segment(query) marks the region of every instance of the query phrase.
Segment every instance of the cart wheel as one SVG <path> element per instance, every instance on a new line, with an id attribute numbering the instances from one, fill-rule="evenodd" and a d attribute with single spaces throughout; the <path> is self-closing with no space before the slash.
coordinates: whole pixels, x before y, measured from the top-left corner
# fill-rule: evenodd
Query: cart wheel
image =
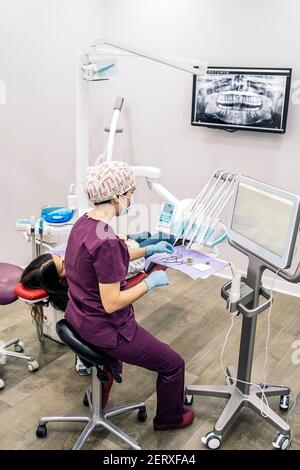
<path id="1" fill-rule="evenodd" d="M 35 360 L 31 361 L 28 361 L 28 368 L 30 372 L 34 372 L 34 371 L 38 370 L 39 366 L 38 362 Z"/>
<path id="2" fill-rule="evenodd" d="M 285 435 L 281 433 L 277 433 L 273 440 L 273 447 L 278 450 L 286 450 L 290 447 L 291 441 L 291 436 L 289 435 Z"/>
<path id="3" fill-rule="evenodd" d="M 215 450 L 219 448 L 221 445 L 221 436 L 217 435 L 213 432 L 210 432 L 206 434 L 206 436 L 201 439 L 202 443 L 209 449 Z"/>
<path id="4" fill-rule="evenodd" d="M 289 409 L 290 401 L 290 396 L 288 395 L 281 395 L 280 398 L 279 408 L 284 411 L 287 411 Z"/>
<path id="5" fill-rule="evenodd" d="M 4 389 L 5 384 L 3 380 L 1 378 L 0 381 L 0 391 L 3 387 Z"/>
<path id="6" fill-rule="evenodd" d="M 18 343 L 14 345 L 15 352 L 20 353 L 22 353 L 24 350 L 24 343 L 20 341 Z"/>

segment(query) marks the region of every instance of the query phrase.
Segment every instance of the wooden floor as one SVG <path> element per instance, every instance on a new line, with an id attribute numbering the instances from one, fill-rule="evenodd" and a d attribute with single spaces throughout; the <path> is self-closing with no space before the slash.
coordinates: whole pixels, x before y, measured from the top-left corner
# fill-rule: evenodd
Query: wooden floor
<path id="1" fill-rule="evenodd" d="M 17 336 L 25 342 L 26 352 L 33 354 L 40 364 L 40 371 L 31 374 L 27 369 L 26 362 L 8 357 L 6 366 L 0 366 L 0 376 L 6 381 L 6 386 L 0 393 L 0 449 L 71 449 L 82 428 L 82 424 L 49 424 L 47 438 L 38 440 L 34 435 L 39 416 L 55 414 L 85 413 L 86 409 L 82 403 L 84 390 L 91 378 L 78 376 L 74 368 L 74 355 L 64 346 L 47 339 L 42 348 L 36 338 L 35 330 L 27 307 L 20 301 L 0 308 L 0 339 L 5 340 Z M 220 288 L 224 281 L 216 276 L 204 281 L 192 281 L 184 275 L 170 270 L 169 277 L 172 283 L 168 288 L 156 289 L 135 304 L 136 316 L 141 324 L 161 340 L 169 344 L 186 359 L 186 383 L 205 384 L 224 383 L 220 361 L 220 352 L 230 320 L 220 295 Z M 196 416 L 193 425 L 185 429 L 160 432 L 153 432 L 152 422 L 156 405 L 155 386 L 156 374 L 133 366 L 125 365 L 122 384 L 114 384 L 110 401 L 111 406 L 143 400 L 148 407 L 148 422 L 138 424 L 135 412 L 115 418 L 115 422 L 138 441 L 144 449 L 171 449 L 176 450 L 203 449 L 200 438 L 211 430 L 225 403 L 221 399 L 195 397 L 193 406 Z M 300 391 L 300 366 L 293 365 L 291 358 L 293 341 L 300 340 L 300 299 L 276 294 L 272 315 L 272 331 L 269 347 L 268 382 L 290 385 L 297 397 Z M 222 449 L 271 449 L 275 430 L 261 418 L 244 409 L 223 442 Z M 262 366 L 264 361 L 267 315 L 263 313 L 258 322 L 253 380 L 258 382 L 262 380 Z M 86 444 L 85 449 L 127 449 L 126 445 L 103 429 L 92 435 Z M 238 316 L 225 353 L 225 362 L 236 366 L 241 321 Z M 300 449 L 300 398 L 290 418 L 293 434 L 292 449 Z M 270 405 L 278 410 L 278 399 L 270 398 Z"/>

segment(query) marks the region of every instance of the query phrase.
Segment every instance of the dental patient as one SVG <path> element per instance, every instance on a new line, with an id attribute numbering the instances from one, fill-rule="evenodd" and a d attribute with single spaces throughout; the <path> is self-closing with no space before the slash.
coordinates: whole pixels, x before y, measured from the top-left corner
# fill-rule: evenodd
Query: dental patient
<path id="1" fill-rule="evenodd" d="M 64 312 L 66 309 L 68 301 L 68 285 L 64 268 L 67 243 L 63 243 L 57 247 L 51 249 L 46 253 L 39 256 L 32 261 L 24 270 L 21 277 L 21 282 L 25 288 L 32 289 L 43 289 L 48 293 L 50 302 L 53 307 Z M 119 234 L 118 238 L 126 243 L 129 252 L 137 248 L 157 244 L 162 241 L 162 235 L 156 234 L 152 238 L 150 232 L 142 232 L 142 233 L 130 235 L 131 239 Z M 126 280 L 143 271 L 145 266 L 145 258 L 140 258 L 129 262 Z M 102 402 L 102 407 L 106 406 L 112 384 L 111 380 L 103 385 Z M 35 323 L 38 324 L 41 320 L 41 310 L 34 305 L 31 306 L 31 314 Z"/>
<path id="2" fill-rule="evenodd" d="M 65 275 L 64 265 L 65 259 L 65 255 L 67 243 L 63 243 L 57 247 L 51 249 L 46 253 L 39 256 L 32 261 L 24 270 L 21 277 L 21 282 L 25 288 L 32 289 L 43 288 L 49 295 L 49 299 L 52 306 L 58 310 L 65 311 L 68 300 L 68 284 Z M 160 238 L 151 238 L 149 232 L 145 232 L 138 235 L 132 235 L 133 238 L 128 238 L 122 235 L 118 237 L 125 242 L 129 250 L 138 248 L 142 245 L 154 244 L 159 242 Z M 131 262 L 130 260 L 126 280 L 143 271 L 145 266 L 145 258 L 140 258 Z"/>

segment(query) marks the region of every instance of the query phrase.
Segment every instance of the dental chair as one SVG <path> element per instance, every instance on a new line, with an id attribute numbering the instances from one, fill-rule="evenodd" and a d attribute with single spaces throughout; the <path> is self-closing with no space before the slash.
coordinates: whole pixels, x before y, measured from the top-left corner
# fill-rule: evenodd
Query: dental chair
<path id="1" fill-rule="evenodd" d="M 23 287 L 22 283 L 18 283 L 14 290 L 17 297 L 22 300 L 31 307 L 36 314 L 34 317 L 37 334 L 40 343 L 43 343 L 44 339 L 43 328 L 43 320 L 44 316 L 43 312 L 43 308 L 49 306 L 49 297 L 47 292 L 43 289 L 30 289 Z"/>
<path id="2" fill-rule="evenodd" d="M 28 305 L 29 305 L 34 313 L 34 317 L 37 335 L 38 339 L 41 344 L 44 342 L 44 330 L 43 325 L 45 316 L 44 315 L 44 307 L 49 307 L 49 297 L 47 292 L 43 289 L 27 289 L 19 282 L 14 289 L 14 293 L 15 299 L 18 298 L 23 301 Z M 141 272 L 137 274 L 131 278 L 127 280 L 127 288 L 131 288 L 146 278 L 151 273 L 158 270 L 166 270 L 167 268 L 158 264 L 152 264 L 147 272 Z"/>

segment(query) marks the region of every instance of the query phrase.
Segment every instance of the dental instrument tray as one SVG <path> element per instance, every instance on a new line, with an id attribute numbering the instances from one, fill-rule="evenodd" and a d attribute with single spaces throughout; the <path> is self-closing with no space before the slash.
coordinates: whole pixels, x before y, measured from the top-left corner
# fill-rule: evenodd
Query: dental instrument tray
<path id="1" fill-rule="evenodd" d="M 54 224 L 64 224 L 68 222 L 72 219 L 74 211 L 71 209 L 61 206 L 57 206 L 59 207 L 49 207 L 43 208 L 41 216 L 47 223 Z"/>
<path id="2" fill-rule="evenodd" d="M 168 268 L 180 271 L 190 277 L 194 280 L 206 278 L 215 273 L 222 270 L 227 266 L 227 262 L 215 258 L 207 255 L 198 250 L 188 249 L 182 245 L 174 246 L 174 251 L 172 254 L 160 253 L 155 254 L 146 259 L 145 267 L 146 271 L 151 263 L 159 264 Z"/>

